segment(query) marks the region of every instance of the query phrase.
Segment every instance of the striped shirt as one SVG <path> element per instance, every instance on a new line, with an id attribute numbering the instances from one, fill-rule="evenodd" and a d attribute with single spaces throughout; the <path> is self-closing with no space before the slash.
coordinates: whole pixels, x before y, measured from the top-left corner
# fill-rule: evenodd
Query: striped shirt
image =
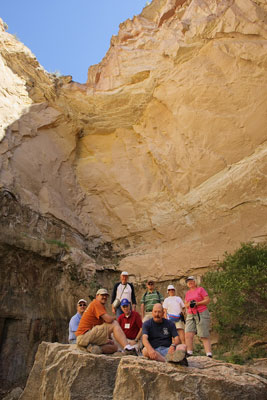
<path id="1" fill-rule="evenodd" d="M 148 292 L 146 292 L 143 296 L 141 300 L 141 304 L 144 304 L 145 308 L 145 312 L 151 312 L 153 308 L 154 304 L 158 303 L 162 303 L 164 301 L 164 297 L 157 291 L 155 289 L 152 293 Z"/>

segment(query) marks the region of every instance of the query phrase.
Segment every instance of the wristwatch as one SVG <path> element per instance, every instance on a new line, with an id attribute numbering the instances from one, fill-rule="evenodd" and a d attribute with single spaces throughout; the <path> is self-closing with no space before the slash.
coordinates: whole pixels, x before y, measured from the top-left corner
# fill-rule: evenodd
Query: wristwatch
<path id="1" fill-rule="evenodd" d="M 171 348 L 172 347 L 176 348 L 176 345 L 175 344 L 171 344 Z"/>

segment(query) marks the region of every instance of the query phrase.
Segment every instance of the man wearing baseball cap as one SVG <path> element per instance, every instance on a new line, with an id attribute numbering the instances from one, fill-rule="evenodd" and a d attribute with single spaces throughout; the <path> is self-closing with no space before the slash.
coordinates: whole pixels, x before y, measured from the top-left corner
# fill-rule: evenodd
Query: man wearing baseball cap
<path id="1" fill-rule="evenodd" d="M 76 342 L 76 338 L 75 333 L 77 330 L 79 323 L 84 312 L 87 306 L 87 301 L 83 299 L 80 299 L 77 303 L 77 312 L 71 319 L 69 323 L 69 343 L 71 344 L 75 344 Z"/>
<path id="2" fill-rule="evenodd" d="M 117 347 L 110 338 L 112 333 L 113 333 L 115 339 L 120 345 L 125 353 L 129 355 L 137 355 L 135 348 L 128 344 L 126 337 L 120 326 L 113 316 L 110 316 L 107 312 L 105 306 L 109 294 L 106 289 L 102 288 L 96 292 L 96 297 L 87 308 L 81 319 L 77 330 L 75 334 L 77 338 L 77 343 L 78 347 L 86 348 L 88 352 L 99 354 L 103 353 L 106 354 L 117 352 Z"/>
<path id="3" fill-rule="evenodd" d="M 140 314 L 138 312 L 131 310 L 131 304 L 128 299 L 124 298 L 121 302 L 121 308 L 123 312 L 118 318 L 118 322 L 126 336 L 128 343 L 134 346 L 138 351 L 140 342 L 139 341 L 141 337 L 142 333 L 142 322 Z"/>
<path id="4" fill-rule="evenodd" d="M 158 303 L 162 304 L 164 300 L 164 298 L 159 291 L 155 289 L 155 284 L 153 280 L 149 279 L 147 282 L 147 290 L 144 294 L 141 300 L 141 313 L 142 321 L 144 322 L 151 318 L 152 318 L 152 311 L 154 304 Z"/>
<path id="5" fill-rule="evenodd" d="M 122 271 L 120 277 L 120 282 L 117 282 L 114 286 L 111 298 L 112 308 L 112 312 L 117 315 L 116 316 L 117 318 L 123 313 L 120 306 L 120 303 L 123 298 L 127 298 L 130 303 L 131 301 L 132 309 L 135 310 L 136 306 L 136 300 L 134 288 L 133 284 L 128 282 L 129 275 L 127 271 Z"/>

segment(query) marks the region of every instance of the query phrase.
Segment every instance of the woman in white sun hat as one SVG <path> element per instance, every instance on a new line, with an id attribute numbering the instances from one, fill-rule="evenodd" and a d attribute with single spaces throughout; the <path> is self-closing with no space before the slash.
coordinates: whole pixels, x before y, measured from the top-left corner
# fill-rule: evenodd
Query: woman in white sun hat
<path id="1" fill-rule="evenodd" d="M 184 316 L 183 312 L 185 311 L 185 306 L 181 298 L 180 297 L 175 295 L 175 288 L 173 285 L 169 285 L 167 289 L 167 293 L 170 295 L 166 298 L 163 303 L 164 315 L 165 318 L 170 320 L 174 322 L 180 339 L 182 344 L 185 344 L 185 331 Z"/>

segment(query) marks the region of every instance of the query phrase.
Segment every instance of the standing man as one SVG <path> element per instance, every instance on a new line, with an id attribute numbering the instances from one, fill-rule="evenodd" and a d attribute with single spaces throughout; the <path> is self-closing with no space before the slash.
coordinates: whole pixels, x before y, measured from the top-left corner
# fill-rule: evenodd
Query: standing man
<path id="1" fill-rule="evenodd" d="M 113 353 L 117 351 L 117 347 L 110 338 L 112 332 L 115 339 L 120 345 L 125 353 L 129 355 L 137 355 L 135 348 L 128 343 L 125 335 L 115 318 L 107 313 L 105 306 L 108 296 L 107 290 L 102 288 L 97 291 L 95 299 L 90 304 L 84 313 L 81 319 L 77 330 L 75 334 L 77 338 L 77 346 L 87 347 L 87 351 L 98 354 L 102 353 L 107 354 Z"/>
<path id="2" fill-rule="evenodd" d="M 77 312 L 71 319 L 69 323 L 69 339 L 68 339 L 70 344 L 75 344 L 76 342 L 76 338 L 75 333 L 77 329 L 81 318 L 87 306 L 87 301 L 83 299 L 80 299 L 77 304 Z"/>
<path id="3" fill-rule="evenodd" d="M 139 350 L 140 339 L 142 335 L 142 321 L 139 313 L 135 311 L 131 310 L 131 305 L 128 299 L 124 298 L 121 302 L 121 306 L 123 313 L 118 317 L 118 322 L 126 336 L 128 343 L 136 348 L 136 350 Z"/>
<path id="4" fill-rule="evenodd" d="M 128 282 L 128 272 L 124 271 L 123 271 L 120 276 L 120 282 L 116 283 L 114 286 L 111 298 L 112 308 L 112 312 L 117 315 L 116 316 L 117 318 L 123 313 L 121 309 L 120 304 L 116 307 L 115 308 L 114 301 L 117 300 L 119 304 L 123 298 L 126 298 L 130 302 L 132 306 L 132 310 L 136 311 L 135 310 L 136 306 L 136 300 L 134 288 L 133 284 Z"/>
<path id="5" fill-rule="evenodd" d="M 144 347 L 143 351 L 143 355 L 149 359 L 164 362 L 168 361 L 171 362 L 177 362 L 183 365 L 188 365 L 186 358 L 186 346 L 182 344 L 178 345 L 178 334 L 175 326 L 173 322 L 163 318 L 163 308 L 161 304 L 154 304 L 152 312 L 152 319 L 150 319 L 143 324 L 143 343 Z"/>
<path id="6" fill-rule="evenodd" d="M 164 297 L 155 289 L 155 285 L 153 280 L 148 280 L 147 285 L 147 290 L 144 294 L 141 300 L 141 313 L 142 321 L 144 322 L 151 318 L 152 318 L 152 311 L 154 304 L 158 303 L 162 304 L 164 300 Z"/>

